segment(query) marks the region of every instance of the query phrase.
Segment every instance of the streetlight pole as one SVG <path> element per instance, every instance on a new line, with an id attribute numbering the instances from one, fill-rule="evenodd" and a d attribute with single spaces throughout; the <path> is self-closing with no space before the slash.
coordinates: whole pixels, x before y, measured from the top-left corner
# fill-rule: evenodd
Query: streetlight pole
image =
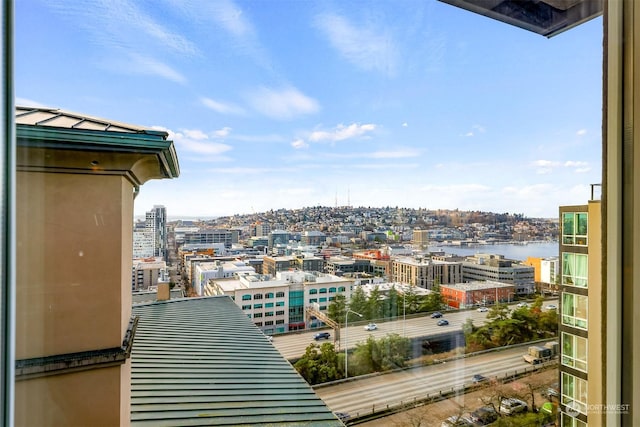
<path id="1" fill-rule="evenodd" d="M 348 350 L 347 337 L 348 319 L 348 315 L 350 312 L 353 313 L 362 318 L 364 316 L 363 315 L 354 311 L 348 308 L 345 314 L 345 329 L 344 333 L 345 345 L 345 378 L 348 378 Z"/>
<path id="2" fill-rule="evenodd" d="M 406 289 L 404 293 L 403 291 L 403 337 L 406 337 Z"/>

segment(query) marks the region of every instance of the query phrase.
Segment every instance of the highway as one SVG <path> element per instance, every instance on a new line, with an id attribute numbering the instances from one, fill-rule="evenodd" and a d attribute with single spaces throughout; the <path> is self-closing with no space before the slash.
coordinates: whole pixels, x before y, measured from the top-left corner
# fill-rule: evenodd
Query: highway
<path id="1" fill-rule="evenodd" d="M 388 405 L 392 406 L 425 398 L 429 395 L 461 387 L 464 383 L 471 384 L 473 375 L 480 374 L 490 379 L 527 368 L 532 369 L 531 365 L 523 361 L 522 356 L 526 351 L 528 343 L 518 347 L 498 352 L 492 352 L 434 365 L 410 369 L 382 375 L 364 377 L 327 386 L 316 387 L 315 391 L 325 402 L 332 411 L 345 412 L 355 416 L 371 413 L 374 408 L 380 410 Z"/>
<path id="2" fill-rule="evenodd" d="M 405 322 L 402 318 L 395 321 L 383 322 L 377 322 L 378 330 L 372 331 L 364 331 L 365 322 L 354 323 L 347 328 L 341 328 L 341 347 L 337 350 L 344 351 L 345 340 L 349 349 L 354 348 L 357 343 L 365 341 L 370 334 L 377 339 L 381 338 L 390 333 L 395 333 L 409 338 L 413 338 L 459 330 L 467 318 L 471 318 L 476 326 L 482 325 L 486 320 L 487 312 L 479 312 L 475 310 L 455 311 L 443 311 L 443 318 L 449 320 L 449 326 L 437 326 L 438 319 L 432 319 L 428 314 L 421 317 L 407 317 Z M 309 330 L 304 332 L 275 335 L 273 339 L 273 344 L 284 357 L 289 360 L 296 359 L 303 355 L 307 346 L 311 343 L 321 344 L 326 340 L 314 341 L 313 337 L 319 330 L 331 332 L 330 342 L 333 342 L 334 334 L 332 330 L 324 328 Z M 552 303 L 557 305 L 557 299 L 545 301 L 544 305 Z M 509 306 L 515 310 L 516 304 Z"/>

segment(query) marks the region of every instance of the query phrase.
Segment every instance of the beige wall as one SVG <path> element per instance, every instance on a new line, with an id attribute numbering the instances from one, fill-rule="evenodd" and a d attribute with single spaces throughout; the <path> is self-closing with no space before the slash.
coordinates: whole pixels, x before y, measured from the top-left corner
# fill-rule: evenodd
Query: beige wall
<path id="1" fill-rule="evenodd" d="M 16 358 L 21 359 L 120 346 L 130 315 L 130 281 L 132 242 L 132 186 L 119 176 L 52 174 L 19 172 L 17 178 L 17 283 Z"/>
<path id="2" fill-rule="evenodd" d="M 133 210 L 133 185 L 121 175 L 103 175 L 27 172 L 18 172 L 17 177 L 17 278 L 16 359 L 22 359 L 120 347 L 131 317 L 131 278 Z M 16 425 L 33 426 L 65 426 L 128 425 L 130 417 L 130 364 L 105 368 L 92 367 L 83 371 L 16 381 Z"/>
<path id="3" fill-rule="evenodd" d="M 587 357 L 588 365 L 588 377 L 587 396 L 588 404 L 593 405 L 605 403 L 603 383 L 605 383 L 604 373 L 603 328 L 603 317 L 602 302 L 604 298 L 602 278 L 601 205 L 600 201 L 590 201 L 588 205 L 588 303 L 588 353 Z M 588 420 L 589 426 L 604 426 L 604 415 L 592 410 L 588 414 Z"/>
<path id="4" fill-rule="evenodd" d="M 121 396 L 120 366 L 84 371 L 73 374 L 49 376 L 27 381 L 17 381 L 15 387 L 16 406 L 15 423 L 17 427 L 53 426 L 76 427 L 119 426 L 122 415 Z M 128 423 L 130 409 L 127 404 L 126 419 Z"/>

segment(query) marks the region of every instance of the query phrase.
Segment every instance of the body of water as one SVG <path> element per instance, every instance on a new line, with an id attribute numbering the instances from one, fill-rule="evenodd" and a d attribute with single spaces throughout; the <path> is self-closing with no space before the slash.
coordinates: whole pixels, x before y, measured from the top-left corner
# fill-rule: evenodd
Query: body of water
<path id="1" fill-rule="evenodd" d="M 558 256 L 559 252 L 559 246 L 558 242 L 530 242 L 526 244 L 499 244 L 485 245 L 463 246 L 437 245 L 429 246 L 429 251 L 443 251 L 447 253 L 465 256 L 468 255 L 474 255 L 478 253 L 484 253 L 502 255 L 507 259 L 511 259 L 524 261 L 529 257 L 547 257 Z"/>

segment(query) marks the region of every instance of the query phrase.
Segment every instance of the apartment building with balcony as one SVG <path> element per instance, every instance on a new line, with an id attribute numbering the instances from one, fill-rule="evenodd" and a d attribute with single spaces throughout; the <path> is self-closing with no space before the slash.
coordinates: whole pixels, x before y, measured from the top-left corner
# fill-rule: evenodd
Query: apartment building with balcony
<path id="1" fill-rule="evenodd" d="M 586 205 L 568 206 L 561 206 L 559 210 L 561 226 L 559 246 L 560 260 L 560 311 L 559 332 L 561 353 L 559 371 L 561 423 L 577 427 L 606 425 L 603 412 L 593 408 L 600 408 L 605 401 L 603 384 L 606 380 L 603 361 L 603 308 L 601 303 L 604 293 L 601 277 L 602 252 L 601 229 L 601 204 L 599 200 L 590 200 Z"/>
<path id="2" fill-rule="evenodd" d="M 400 257 L 391 260 L 391 273 L 390 282 L 396 282 L 408 284 L 429 290 L 433 289 L 434 285 L 451 284 L 462 282 L 463 277 L 462 272 L 462 264 L 458 262 L 437 261 L 430 259 L 422 258 Z"/>

